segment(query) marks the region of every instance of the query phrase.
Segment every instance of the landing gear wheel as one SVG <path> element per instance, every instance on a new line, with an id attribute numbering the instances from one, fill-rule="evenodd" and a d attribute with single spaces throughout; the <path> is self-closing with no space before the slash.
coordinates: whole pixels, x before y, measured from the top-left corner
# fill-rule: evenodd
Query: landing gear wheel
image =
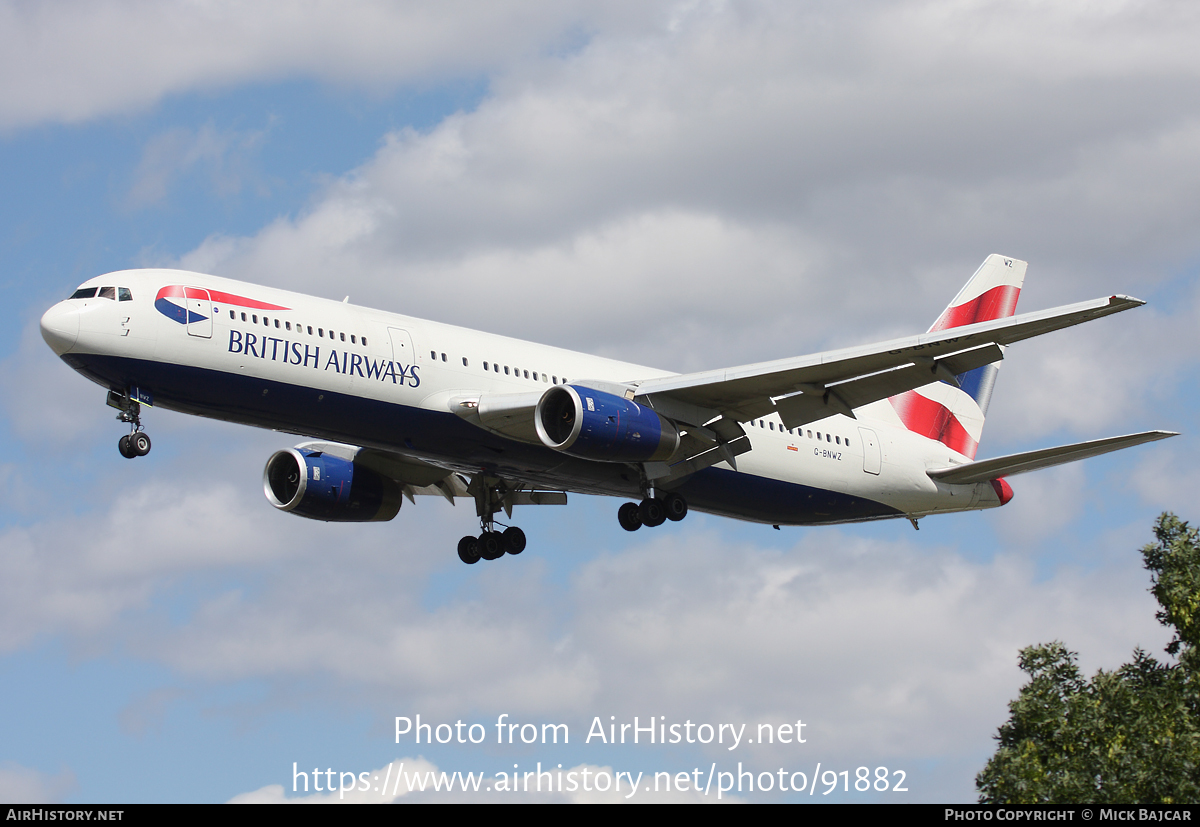
<path id="1" fill-rule="evenodd" d="M 524 532 L 519 528 L 514 526 L 506 529 L 501 536 L 503 549 L 509 554 L 516 555 L 521 553 L 525 550 L 527 542 Z"/>
<path id="2" fill-rule="evenodd" d="M 619 507 L 618 512 L 618 520 L 622 528 L 630 532 L 638 530 L 642 525 L 642 521 L 639 515 L 639 505 L 636 503 L 628 502 Z"/>
<path id="3" fill-rule="evenodd" d="M 685 518 L 689 510 L 686 500 L 679 494 L 673 492 L 666 495 L 662 500 L 665 511 L 666 518 L 672 521 L 679 521 Z"/>
<path id="4" fill-rule="evenodd" d="M 477 543 L 477 549 L 481 558 L 488 561 L 499 559 L 505 552 L 501 533 L 493 531 L 484 531 L 479 537 Z"/>
<path id="5" fill-rule="evenodd" d="M 118 444 L 118 448 L 121 455 L 128 459 L 136 458 L 138 455 L 132 445 L 130 435 L 125 435 L 120 438 Z"/>
<path id="6" fill-rule="evenodd" d="M 129 441 L 130 446 L 137 456 L 145 456 L 151 451 L 151 441 L 147 434 L 143 432 L 136 432 L 130 436 Z"/>
<path id="7" fill-rule="evenodd" d="M 480 555 L 477 549 L 478 542 L 476 537 L 472 536 L 465 536 L 459 541 L 457 551 L 460 558 L 465 564 L 474 564 L 479 561 Z"/>
<path id="8" fill-rule="evenodd" d="M 662 524 L 666 519 L 666 511 L 661 500 L 657 498 L 648 498 L 643 500 L 639 507 L 639 514 L 642 524 L 648 527 L 656 527 Z"/>

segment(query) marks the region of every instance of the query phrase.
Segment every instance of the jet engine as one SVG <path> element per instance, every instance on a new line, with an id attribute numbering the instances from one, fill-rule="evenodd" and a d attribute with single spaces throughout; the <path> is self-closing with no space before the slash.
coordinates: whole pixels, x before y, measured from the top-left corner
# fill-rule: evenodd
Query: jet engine
<path id="1" fill-rule="evenodd" d="M 535 425 L 538 437 L 547 446 L 573 456 L 592 460 L 618 462 L 662 461 L 671 456 L 679 446 L 680 436 L 677 429 L 651 409 L 619 396 L 581 386 L 559 385 L 547 390 L 535 408 Z"/>
<path id="2" fill-rule="evenodd" d="M 312 519 L 330 522 L 355 522 L 388 521 L 395 517 L 402 503 L 402 485 L 397 481 L 386 477 L 355 462 L 317 451 L 293 448 L 279 451 L 269 458 L 264 471 L 264 493 L 275 508 Z"/>

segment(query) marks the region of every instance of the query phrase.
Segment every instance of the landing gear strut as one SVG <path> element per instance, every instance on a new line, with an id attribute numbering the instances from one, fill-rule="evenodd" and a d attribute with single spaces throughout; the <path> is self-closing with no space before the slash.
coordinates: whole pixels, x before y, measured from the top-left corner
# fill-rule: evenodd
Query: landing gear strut
<path id="1" fill-rule="evenodd" d="M 618 520 L 622 528 L 628 531 L 635 531 L 644 525 L 648 527 L 656 527 L 663 524 L 666 520 L 679 521 L 686 517 L 688 510 L 688 503 L 679 493 L 670 492 L 660 499 L 652 493 L 639 503 L 626 502 L 618 510 Z"/>
<path id="2" fill-rule="evenodd" d="M 474 495 L 482 531 L 478 536 L 465 536 L 458 543 L 458 555 L 464 563 L 473 564 L 481 560 L 497 560 L 506 554 L 517 555 L 524 551 L 527 544 L 526 534 L 519 528 L 512 525 L 498 531 L 494 517 L 503 510 L 511 516 L 511 500 L 508 496 L 509 489 L 505 481 L 480 474 L 468 486 L 468 492 Z"/>
<path id="3" fill-rule="evenodd" d="M 118 450 L 123 457 L 130 459 L 147 455 L 151 449 L 151 441 L 148 435 L 142 429 L 140 418 L 140 403 L 126 394 L 119 394 L 111 390 L 106 401 L 109 406 L 116 408 L 119 412 L 116 418 L 122 422 L 130 424 L 131 432 L 119 439 Z"/>

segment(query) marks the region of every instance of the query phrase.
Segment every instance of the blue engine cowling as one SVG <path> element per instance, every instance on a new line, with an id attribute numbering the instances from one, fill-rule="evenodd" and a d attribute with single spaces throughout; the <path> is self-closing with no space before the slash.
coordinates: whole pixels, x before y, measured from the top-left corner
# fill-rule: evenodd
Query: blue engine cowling
<path id="1" fill-rule="evenodd" d="M 320 452 L 298 449 L 288 449 L 276 453 L 268 461 L 264 470 L 264 493 L 275 508 L 308 518 L 330 522 L 354 522 L 387 521 L 395 517 L 402 503 L 402 487 L 400 483 L 351 461 Z"/>
<path id="2" fill-rule="evenodd" d="M 651 409 L 621 397 L 581 386 L 560 385 L 548 389 L 539 401 L 535 411 L 535 426 L 539 437 L 545 445 L 570 455 L 592 460 L 618 462 L 662 461 L 671 456 L 679 446 L 680 436 L 676 428 Z"/>

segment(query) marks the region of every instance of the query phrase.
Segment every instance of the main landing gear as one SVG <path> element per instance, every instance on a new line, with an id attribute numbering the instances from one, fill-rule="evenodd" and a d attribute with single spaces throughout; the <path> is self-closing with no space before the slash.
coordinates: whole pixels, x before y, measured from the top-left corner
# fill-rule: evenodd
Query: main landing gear
<path id="1" fill-rule="evenodd" d="M 132 399 L 127 395 L 109 391 L 107 403 L 112 407 L 117 408 L 119 412 L 116 418 L 122 422 L 129 423 L 131 428 L 130 434 L 120 437 L 118 444 L 118 450 L 123 457 L 130 459 L 147 455 L 151 449 L 151 441 L 148 435 L 142 429 L 140 418 L 140 404 L 136 399 Z"/>
<path id="2" fill-rule="evenodd" d="M 502 479 L 481 473 L 472 478 L 466 489 L 474 497 L 482 531 L 478 536 L 465 536 L 459 541 L 457 549 L 459 558 L 465 563 L 474 564 L 480 560 L 496 560 L 508 554 L 517 555 L 525 550 L 527 542 L 525 533 L 518 527 L 510 526 L 498 531 L 494 516 L 503 511 L 511 518 L 511 510 L 518 490 Z"/>
<path id="3" fill-rule="evenodd" d="M 507 554 L 517 555 L 524 551 L 526 546 L 526 536 L 520 528 L 513 526 L 508 527 L 501 531 L 496 530 L 494 522 L 485 525 L 481 534 L 477 537 L 468 535 L 463 537 L 458 544 L 458 555 L 464 563 L 473 564 L 481 560 L 496 560 Z"/>
<path id="4" fill-rule="evenodd" d="M 685 518 L 688 512 L 687 501 L 679 494 L 671 492 L 660 499 L 652 494 L 638 503 L 627 502 L 618 508 L 618 520 L 622 528 L 628 531 L 635 531 L 644 525 L 648 527 L 656 527 L 668 520 L 677 522 Z"/>

